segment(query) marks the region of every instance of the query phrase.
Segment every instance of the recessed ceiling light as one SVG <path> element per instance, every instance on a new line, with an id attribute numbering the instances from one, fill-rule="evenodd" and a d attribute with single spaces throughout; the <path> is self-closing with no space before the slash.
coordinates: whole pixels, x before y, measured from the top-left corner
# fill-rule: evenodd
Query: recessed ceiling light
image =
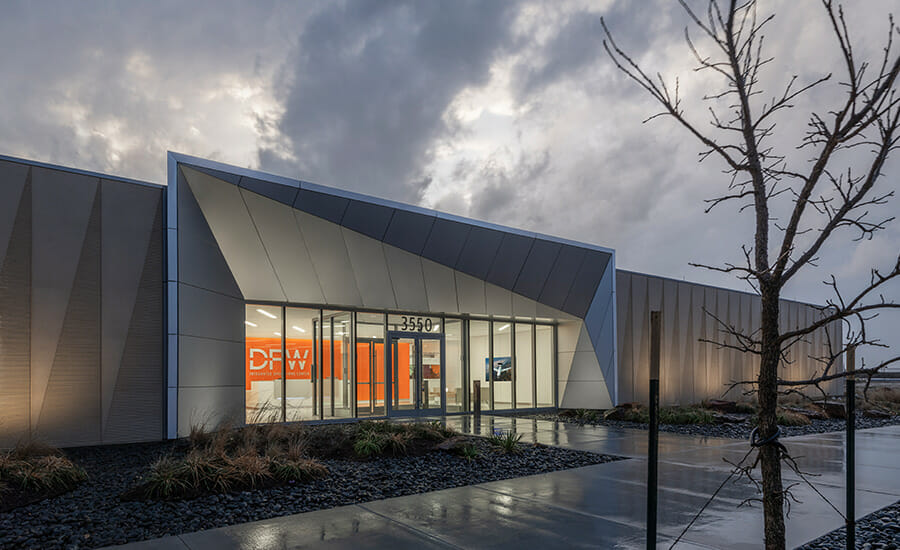
<path id="1" fill-rule="evenodd" d="M 274 332 L 273 334 L 280 337 L 281 335 L 281 333 L 279 332 Z"/>
<path id="2" fill-rule="evenodd" d="M 292 326 L 293 329 L 298 331 L 302 333 L 304 333 L 307 331 L 301 327 L 297 326 Z"/>
<path id="3" fill-rule="evenodd" d="M 258 308 L 256 311 L 272 319 L 277 319 L 277 316 L 272 314 L 264 309 Z"/>
<path id="4" fill-rule="evenodd" d="M 257 324 L 250 321 L 245 321 L 245 324 L 252 327 L 258 327 L 258 325 Z"/>
<path id="5" fill-rule="evenodd" d="M 511 326 L 508 324 L 506 324 L 504 325 L 498 329 L 498 331 L 502 331 L 509 328 Z"/>

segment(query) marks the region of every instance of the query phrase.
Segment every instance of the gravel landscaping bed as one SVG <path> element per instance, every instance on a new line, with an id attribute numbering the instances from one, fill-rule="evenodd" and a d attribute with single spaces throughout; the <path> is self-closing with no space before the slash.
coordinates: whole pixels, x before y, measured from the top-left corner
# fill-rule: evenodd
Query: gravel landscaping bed
<path id="1" fill-rule="evenodd" d="M 660 424 L 659 428 L 661 432 L 677 433 L 681 434 L 740 439 L 749 439 L 752 428 L 749 421 L 738 423 L 708 424 Z M 823 420 L 811 420 L 811 424 L 802 426 L 781 426 L 783 437 L 812 434 L 844 431 L 846 424 L 846 420 L 836 419 L 827 419 Z M 537 414 L 523 415 L 523 417 L 554 421 L 573 423 L 583 425 L 603 426 L 619 428 L 648 429 L 648 424 L 633 422 L 600 419 L 589 422 L 552 413 Z M 878 418 L 856 417 L 856 429 L 874 428 L 889 425 L 900 425 L 900 414 L 887 418 Z M 749 420 L 751 415 L 744 415 Z"/>
<path id="2" fill-rule="evenodd" d="M 361 460 L 320 459 L 330 472 L 324 479 L 269 489 L 205 496 L 189 500 L 133 502 L 122 502 L 118 497 L 159 457 L 176 451 L 173 442 L 67 449 L 66 454 L 87 472 L 89 479 L 70 493 L 0 514 L 0 548 L 91 548 L 137 541 L 333 507 L 480 483 L 619 460 L 615 457 L 545 446 L 522 445 L 519 453 L 503 454 L 480 438 L 476 444 L 481 456 L 471 460 L 446 452 L 436 451 L 425 455 Z"/>
<path id="3" fill-rule="evenodd" d="M 856 547 L 865 550 L 895 550 L 900 548 L 900 501 L 892 505 L 870 514 L 857 522 L 856 533 Z M 800 547 L 799 550 L 827 550 L 844 548 L 846 543 L 846 529 L 842 528 L 833 531 Z"/>

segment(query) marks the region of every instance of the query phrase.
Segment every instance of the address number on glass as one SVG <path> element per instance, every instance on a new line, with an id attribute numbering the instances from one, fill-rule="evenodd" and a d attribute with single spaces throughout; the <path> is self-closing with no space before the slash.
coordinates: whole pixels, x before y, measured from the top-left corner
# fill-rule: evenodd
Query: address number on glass
<path id="1" fill-rule="evenodd" d="M 406 316 L 401 316 L 400 331 L 431 332 L 433 327 L 433 321 L 429 318 Z"/>

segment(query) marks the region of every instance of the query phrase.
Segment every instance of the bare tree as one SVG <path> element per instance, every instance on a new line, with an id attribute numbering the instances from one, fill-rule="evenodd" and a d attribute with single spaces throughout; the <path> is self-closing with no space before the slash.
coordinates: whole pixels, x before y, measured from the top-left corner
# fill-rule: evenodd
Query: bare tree
<path id="1" fill-rule="evenodd" d="M 873 219 L 872 210 L 893 196 L 893 191 L 884 189 L 882 169 L 900 139 L 900 96 L 897 88 L 900 60 L 892 43 L 898 31 L 891 17 L 882 57 L 873 64 L 856 58 L 842 8 L 827 0 L 821 3 L 843 63 L 840 80 L 829 74 L 802 85 L 793 76 L 773 95 L 762 95 L 760 74 L 773 59 L 764 54 L 764 31 L 775 15 L 759 16 L 755 0 L 721 2 L 710 0 L 705 13 L 695 11 L 683 0 L 679 0 L 694 29 L 713 50 L 703 54 L 687 29 L 684 37 L 700 71 L 716 75 L 723 83 L 720 89 L 704 96 L 711 125 L 702 127 L 684 111 L 678 81 L 669 84 L 659 73 L 647 74 L 614 40 L 604 21 L 604 48 L 620 70 L 636 82 L 660 104 L 663 110 L 647 119 L 670 117 L 704 146 L 700 161 L 713 156 L 724 163 L 730 180 L 722 194 L 708 201 L 708 210 L 733 200 L 756 215 L 752 245 L 742 246 L 742 263 L 702 267 L 736 275 L 751 284 L 761 298 L 761 324 L 751 335 L 726 326 L 726 346 L 759 356 L 758 379 L 738 382 L 756 391 L 759 407 L 756 463 L 761 467 L 766 549 L 785 547 L 784 508 L 789 496 L 781 477 L 782 461 L 792 461 L 777 440 L 776 408 L 779 392 L 816 385 L 852 374 L 869 377 L 900 357 L 851 371 L 841 368 L 843 355 L 851 348 L 881 344 L 867 335 L 866 324 L 878 311 L 900 306 L 882 296 L 889 281 L 900 278 L 900 250 L 895 264 L 887 273 L 872 269 L 870 283 L 850 296 L 843 295 L 833 275 L 828 283 L 835 293 L 815 323 L 805 327 L 782 331 L 779 326 L 779 300 L 784 286 L 803 269 L 815 265 L 821 252 L 845 229 L 854 230 L 857 238 L 870 238 L 894 218 Z M 836 82 L 841 91 L 838 103 L 810 113 L 807 130 L 791 152 L 806 157 L 803 162 L 792 161 L 790 152 L 774 144 L 776 120 L 812 89 Z M 849 330 L 844 342 L 832 342 L 819 372 L 809 379 L 785 380 L 778 375 L 792 345 L 831 323 L 843 323 Z M 852 149 L 853 165 L 845 168 L 839 156 Z M 789 212 L 786 223 L 779 223 L 774 212 Z"/>

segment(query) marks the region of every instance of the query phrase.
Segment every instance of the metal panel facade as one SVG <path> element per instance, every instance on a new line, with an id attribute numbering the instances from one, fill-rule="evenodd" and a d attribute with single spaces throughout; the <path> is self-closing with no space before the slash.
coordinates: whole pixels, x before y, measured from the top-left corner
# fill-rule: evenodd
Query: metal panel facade
<path id="1" fill-rule="evenodd" d="M 747 293 L 619 270 L 617 280 L 619 402 L 646 401 L 649 381 L 649 312 L 657 309 L 663 311 L 663 333 L 661 365 L 661 404 L 689 404 L 712 398 L 740 399 L 740 388 L 728 389 L 733 382 L 754 379 L 757 371 L 756 356 L 698 341 L 723 339 L 733 344 L 733 337 L 727 336 L 717 321 L 705 313 L 704 309 L 712 313 L 722 321 L 748 334 L 758 328 L 760 303 L 758 297 Z M 789 350 L 794 363 L 783 366 L 782 377 L 808 377 L 821 365 L 809 357 L 825 352 L 825 328 L 814 333 L 810 343 L 802 343 Z M 781 329 L 811 322 L 819 313 L 814 306 L 783 300 L 781 304 Z M 840 325 L 833 325 L 829 330 L 840 332 Z"/>
<path id="2" fill-rule="evenodd" d="M 10 215 L 0 222 L 0 311 L 0 406 L 4 416 L 0 428 L 0 446 L 33 436 L 61 446 L 155 440 L 162 438 L 163 392 L 163 199 L 164 187 L 109 178 L 21 161 L 0 162 L 0 187 L 13 205 L 3 202 Z"/>

